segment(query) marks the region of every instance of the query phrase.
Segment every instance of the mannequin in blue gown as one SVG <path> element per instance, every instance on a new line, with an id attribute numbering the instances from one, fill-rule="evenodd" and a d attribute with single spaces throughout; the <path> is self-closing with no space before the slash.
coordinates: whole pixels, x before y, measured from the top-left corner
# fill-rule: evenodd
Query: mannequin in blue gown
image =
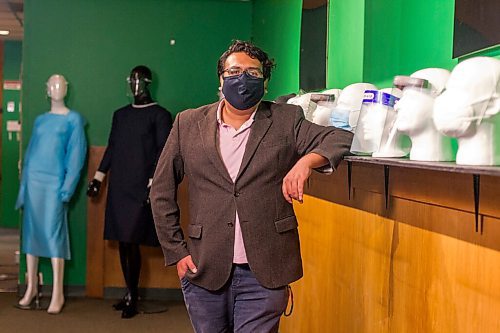
<path id="1" fill-rule="evenodd" d="M 55 314 L 60 312 L 64 304 L 63 284 L 64 266 L 64 260 L 71 259 L 67 219 L 67 204 L 70 200 L 76 188 L 85 159 L 87 146 L 84 131 L 84 119 L 76 112 L 68 109 L 63 102 L 67 91 L 67 83 L 64 77 L 56 74 L 51 76 L 47 83 L 47 93 L 51 100 L 51 111 L 41 115 L 36 118 L 31 139 L 24 158 L 21 183 L 17 201 L 16 208 L 23 208 L 22 237 L 21 250 L 26 253 L 27 269 L 27 290 L 17 307 L 30 310 L 32 301 L 38 296 L 38 256 L 51 258 L 53 273 L 53 291 L 48 313 Z"/>

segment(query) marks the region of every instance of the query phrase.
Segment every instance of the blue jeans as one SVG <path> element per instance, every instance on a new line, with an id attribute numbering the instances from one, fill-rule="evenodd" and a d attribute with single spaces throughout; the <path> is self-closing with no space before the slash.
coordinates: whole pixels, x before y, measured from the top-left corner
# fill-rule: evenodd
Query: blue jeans
<path id="1" fill-rule="evenodd" d="M 286 287 L 275 289 L 268 289 L 261 286 L 252 273 L 248 265 L 234 265 L 232 274 L 225 286 L 216 291 L 211 291 L 195 285 L 184 278 L 181 281 L 184 298 L 191 322 L 196 333 L 214 333 L 233 332 L 237 333 L 252 332 L 278 332 L 280 318 L 285 310 L 288 299 L 288 293 Z"/>

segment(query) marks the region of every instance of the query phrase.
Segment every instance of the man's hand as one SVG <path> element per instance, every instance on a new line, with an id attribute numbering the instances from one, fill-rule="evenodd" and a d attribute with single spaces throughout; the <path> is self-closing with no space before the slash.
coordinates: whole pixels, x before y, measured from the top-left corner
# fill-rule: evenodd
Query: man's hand
<path id="1" fill-rule="evenodd" d="M 197 273 L 197 269 L 192 260 L 192 258 L 190 254 L 179 261 L 176 265 L 179 279 L 182 279 L 185 275 L 188 269 L 193 273 Z"/>
<path id="2" fill-rule="evenodd" d="M 292 203 L 292 200 L 296 200 L 302 203 L 303 201 L 303 192 L 304 184 L 312 172 L 312 168 L 310 168 L 306 162 L 300 159 L 288 173 L 283 179 L 282 190 L 285 199 L 290 203 Z"/>
<path id="3" fill-rule="evenodd" d="M 101 185 L 101 181 L 98 180 L 94 178 L 89 182 L 87 190 L 87 196 L 92 197 L 96 197 L 99 193 L 99 192 Z"/>
<path id="4" fill-rule="evenodd" d="M 282 190 L 284 197 L 289 203 L 294 202 L 291 200 L 296 200 L 302 203 L 303 201 L 303 190 L 305 182 L 309 177 L 313 168 L 317 168 L 328 164 L 328 160 L 324 157 L 315 153 L 311 153 L 304 156 L 300 159 L 296 163 L 283 179 Z"/>

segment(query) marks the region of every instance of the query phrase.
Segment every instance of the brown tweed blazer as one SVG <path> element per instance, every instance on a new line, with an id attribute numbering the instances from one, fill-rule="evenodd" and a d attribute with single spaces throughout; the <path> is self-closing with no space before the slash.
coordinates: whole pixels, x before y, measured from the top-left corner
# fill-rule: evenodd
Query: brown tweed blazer
<path id="1" fill-rule="evenodd" d="M 235 211 L 238 211 L 248 262 L 257 279 L 264 287 L 273 288 L 284 286 L 300 278 L 303 274 L 302 269 L 297 221 L 292 206 L 284 198 L 282 192 L 282 180 L 300 157 L 313 151 L 327 158 L 334 169 L 349 150 L 352 139 L 352 133 L 333 127 L 322 127 L 305 120 L 301 109 L 293 105 L 262 102 L 257 110 L 240 169 L 236 181 L 232 182 L 218 151 L 218 126 L 216 118 L 218 103 L 187 110 L 178 114 L 157 166 L 150 194 L 152 209 L 158 237 L 164 254 L 166 265 L 173 265 L 190 253 L 198 270 L 195 274 L 188 272 L 186 276 L 192 283 L 210 290 L 216 290 L 222 287 L 230 276 L 233 256 Z M 185 237 L 179 223 L 180 212 L 177 203 L 177 188 L 185 174 L 189 180 L 189 206 L 190 220 Z"/>

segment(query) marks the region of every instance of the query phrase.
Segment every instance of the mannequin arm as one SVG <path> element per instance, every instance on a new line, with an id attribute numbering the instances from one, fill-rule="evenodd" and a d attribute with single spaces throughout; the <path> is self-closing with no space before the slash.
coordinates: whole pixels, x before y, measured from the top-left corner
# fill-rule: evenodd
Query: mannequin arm
<path id="1" fill-rule="evenodd" d="M 71 122 L 73 127 L 71 135 L 67 145 L 67 152 L 65 157 L 66 173 L 61 191 L 61 200 L 64 202 L 69 202 L 74 192 L 80 177 L 80 173 L 85 161 L 87 148 L 87 144 L 84 132 L 84 120 L 79 114 L 75 113 L 75 117 Z"/>

